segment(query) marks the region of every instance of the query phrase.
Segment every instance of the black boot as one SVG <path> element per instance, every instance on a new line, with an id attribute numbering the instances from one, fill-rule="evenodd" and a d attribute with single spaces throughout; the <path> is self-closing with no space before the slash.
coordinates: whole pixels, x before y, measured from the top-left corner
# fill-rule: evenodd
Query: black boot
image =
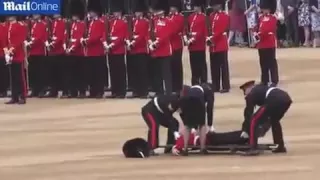
<path id="1" fill-rule="evenodd" d="M 287 151 L 285 147 L 283 146 L 279 146 L 275 149 L 271 151 L 274 153 L 287 153 Z"/>

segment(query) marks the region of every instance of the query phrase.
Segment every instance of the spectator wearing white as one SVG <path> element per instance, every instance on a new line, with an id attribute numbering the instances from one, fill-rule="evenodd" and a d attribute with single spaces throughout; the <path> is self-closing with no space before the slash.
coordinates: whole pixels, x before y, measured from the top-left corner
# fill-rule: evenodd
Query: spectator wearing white
<path id="1" fill-rule="evenodd" d="M 314 48 L 319 46 L 320 42 L 320 0 L 310 0 L 311 14 L 311 27 L 313 34 L 314 39 L 313 40 L 313 46 Z"/>
<path id="2" fill-rule="evenodd" d="M 310 16 L 310 11 L 309 4 L 308 0 L 301 0 L 300 7 L 299 5 L 298 12 L 298 21 L 299 27 L 302 27 L 304 31 L 304 42 L 303 46 L 307 47 L 311 44 L 309 42 L 310 36 L 310 29 L 309 27 L 311 23 Z"/>
<path id="3" fill-rule="evenodd" d="M 258 5 L 259 3 L 255 0 L 249 0 L 248 4 L 247 5 L 248 9 L 245 12 L 246 17 L 247 19 L 248 35 L 248 39 L 250 44 L 249 45 L 250 47 L 254 47 L 256 45 L 253 42 L 254 34 L 256 27 L 257 29 L 258 15 L 259 9 Z"/>

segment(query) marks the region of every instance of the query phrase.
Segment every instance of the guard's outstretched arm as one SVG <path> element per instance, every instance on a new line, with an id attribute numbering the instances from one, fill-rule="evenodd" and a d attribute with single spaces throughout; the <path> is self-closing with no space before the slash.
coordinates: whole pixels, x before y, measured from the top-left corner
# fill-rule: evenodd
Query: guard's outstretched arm
<path id="1" fill-rule="evenodd" d="M 249 93 L 249 95 L 246 98 L 246 106 L 244 110 L 244 121 L 242 125 L 242 130 L 246 132 L 250 131 L 249 130 L 251 118 L 253 114 L 255 105 L 253 102 L 252 98 Z"/>

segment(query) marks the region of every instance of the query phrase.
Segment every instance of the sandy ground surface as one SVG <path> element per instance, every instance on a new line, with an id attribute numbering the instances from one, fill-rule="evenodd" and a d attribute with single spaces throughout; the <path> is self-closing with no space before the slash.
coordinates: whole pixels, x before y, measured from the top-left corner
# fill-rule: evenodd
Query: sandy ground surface
<path id="1" fill-rule="evenodd" d="M 320 174 L 320 122 L 318 118 L 320 102 L 320 80 L 320 49 L 301 49 L 280 49 L 277 53 L 280 69 L 281 81 L 280 86 L 289 91 L 295 102 L 283 121 L 285 138 L 289 152 L 287 155 L 275 155 L 268 153 L 258 157 L 244 157 L 236 155 L 214 155 L 206 157 L 198 156 L 181 157 L 163 156 L 146 159 L 125 159 L 121 153 L 122 144 L 128 139 L 134 137 L 146 137 L 147 128 L 140 116 L 140 107 L 147 101 L 143 100 L 88 100 L 30 99 L 26 106 L 7 106 L 0 104 L 0 180 L 147 180 L 172 180 L 177 179 L 184 180 L 205 179 L 234 180 L 263 180 L 267 179 L 284 180 L 317 179 Z M 244 101 L 241 92 L 237 89 L 238 85 L 247 80 L 252 79 L 259 80 L 259 68 L 257 51 L 252 49 L 232 49 L 229 54 L 232 88 L 231 94 L 216 95 L 215 125 L 218 131 L 234 130 L 239 129 L 242 119 Z M 189 60 L 185 58 L 185 76 L 187 83 L 190 79 Z M 161 131 L 161 141 L 165 141 L 165 132 Z M 263 141 L 271 142 L 270 133 Z"/>

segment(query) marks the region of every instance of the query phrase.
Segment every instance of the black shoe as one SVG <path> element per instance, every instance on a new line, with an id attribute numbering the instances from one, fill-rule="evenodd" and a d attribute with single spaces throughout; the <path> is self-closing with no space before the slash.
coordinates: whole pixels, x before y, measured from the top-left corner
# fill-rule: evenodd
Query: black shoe
<path id="1" fill-rule="evenodd" d="M 141 99 L 148 99 L 148 95 L 142 95 L 138 97 Z"/>
<path id="2" fill-rule="evenodd" d="M 201 149 L 200 152 L 200 154 L 207 155 L 209 154 L 208 150 L 206 149 Z"/>
<path id="3" fill-rule="evenodd" d="M 83 99 L 87 97 L 86 96 L 85 93 L 80 93 L 78 97 L 79 99 Z"/>
<path id="4" fill-rule="evenodd" d="M 102 99 L 103 98 L 103 94 L 98 94 L 98 96 L 97 94 L 95 98 L 98 99 Z"/>
<path id="5" fill-rule="evenodd" d="M 4 103 L 8 105 L 16 104 L 20 101 L 12 99 L 10 101 L 6 102 Z"/>
<path id="6" fill-rule="evenodd" d="M 110 99 L 114 99 L 118 96 L 114 94 L 110 95 L 112 96 L 107 96 L 106 98 Z"/>
<path id="7" fill-rule="evenodd" d="M 223 89 L 219 91 L 221 92 L 219 93 L 227 93 L 231 90 L 227 89 Z"/>
<path id="8" fill-rule="evenodd" d="M 116 98 L 119 99 L 125 99 L 127 97 L 124 95 L 117 95 Z"/>
<path id="9" fill-rule="evenodd" d="M 244 155 L 245 156 L 258 156 L 260 153 L 260 151 L 256 149 L 251 149 L 247 151 L 246 151 Z"/>
<path id="10" fill-rule="evenodd" d="M 155 153 L 154 150 L 152 150 L 149 152 L 149 156 L 158 156 L 160 154 Z"/>
<path id="11" fill-rule="evenodd" d="M 188 154 L 189 154 L 187 149 L 185 149 L 181 151 L 181 155 L 184 156 L 188 156 Z"/>
<path id="12" fill-rule="evenodd" d="M 172 147 L 166 147 L 164 150 L 164 154 L 170 154 L 172 150 Z"/>
<path id="13" fill-rule="evenodd" d="M 285 147 L 277 147 L 276 149 L 272 150 L 272 153 L 287 153 L 287 151 Z"/>
<path id="14" fill-rule="evenodd" d="M 49 92 L 49 94 L 45 97 L 52 98 L 57 98 L 58 97 L 58 93 L 53 92 Z"/>
<path id="15" fill-rule="evenodd" d="M 31 94 L 27 97 L 33 98 L 34 97 L 38 97 L 39 95 L 39 93 L 31 92 Z"/>
<path id="16" fill-rule="evenodd" d="M 272 83 L 271 82 L 270 87 L 277 87 L 277 84 L 276 83 Z"/>
<path id="17" fill-rule="evenodd" d="M 46 92 L 42 91 L 44 92 L 40 92 L 37 97 L 40 98 L 44 98 L 46 94 Z"/>
<path id="18" fill-rule="evenodd" d="M 17 104 L 22 105 L 26 104 L 26 99 L 20 99 L 17 103 Z"/>

